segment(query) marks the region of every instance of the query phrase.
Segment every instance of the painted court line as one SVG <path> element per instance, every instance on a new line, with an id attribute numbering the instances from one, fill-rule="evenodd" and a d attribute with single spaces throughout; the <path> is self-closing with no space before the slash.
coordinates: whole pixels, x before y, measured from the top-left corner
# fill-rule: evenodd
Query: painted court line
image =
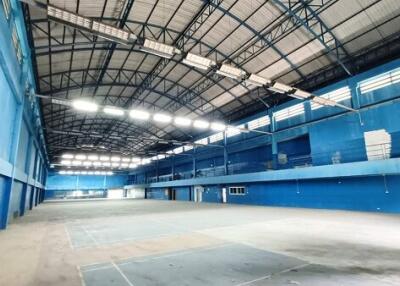
<path id="1" fill-rule="evenodd" d="M 113 266 L 111 263 L 110 265 L 104 266 L 99 267 L 86 270 L 82 270 L 83 273 L 85 273 L 101 270 L 106 269 L 113 268 Z"/>
<path id="2" fill-rule="evenodd" d="M 65 223 L 64 226 L 64 227 L 68 241 L 69 245 L 71 249 L 74 249 L 74 247 L 72 243 L 71 237 L 66 225 Z"/>
<path id="3" fill-rule="evenodd" d="M 297 270 L 305 267 L 311 264 L 309 263 L 305 263 L 307 264 L 303 264 L 293 267 L 287 269 L 274 273 L 249 281 L 237 284 L 234 286 L 242 286 L 251 285 L 251 284 L 262 280 L 271 278 L 272 277 L 277 275 L 282 274 L 289 272 L 293 270 Z"/>
<path id="4" fill-rule="evenodd" d="M 80 227 L 85 233 L 94 243 L 98 248 L 99 244 L 98 242 L 94 237 L 94 236 L 90 234 L 88 230 L 82 225 Z"/>
<path id="5" fill-rule="evenodd" d="M 159 259 L 174 257 L 184 255 L 196 253 L 204 251 L 208 251 L 210 250 L 222 248 L 230 246 L 235 245 L 235 243 L 231 243 L 227 244 L 223 244 L 215 246 L 210 247 L 198 248 L 191 250 L 186 251 L 182 251 L 174 253 L 157 256 L 145 258 L 145 259 L 130 261 L 125 262 L 121 263 L 117 263 L 121 266 L 134 263 L 141 263 Z M 129 257 L 131 258 L 122 259 L 122 260 L 135 259 L 135 257 Z"/>
<path id="6" fill-rule="evenodd" d="M 82 286 L 86 286 L 86 284 L 83 278 L 82 273 L 82 272 L 79 266 L 75 266 L 77 267 L 78 274 L 80 278 L 81 282 L 81 284 Z"/>
<path id="7" fill-rule="evenodd" d="M 134 286 L 127 277 L 117 265 L 113 262 L 111 262 L 112 264 L 124 279 L 128 284 L 130 286 Z"/>

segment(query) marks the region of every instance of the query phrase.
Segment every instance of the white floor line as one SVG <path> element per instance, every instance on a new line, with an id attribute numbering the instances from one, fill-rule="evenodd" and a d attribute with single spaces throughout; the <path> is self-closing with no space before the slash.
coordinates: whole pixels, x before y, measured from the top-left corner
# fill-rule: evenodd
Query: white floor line
<path id="1" fill-rule="evenodd" d="M 97 248 L 98 247 L 101 245 L 98 242 L 90 233 L 83 225 L 80 226 L 81 228 L 89 238 L 93 241 Z"/>
<path id="2" fill-rule="evenodd" d="M 110 264 L 110 265 L 92 268 L 91 269 L 83 270 L 81 271 L 84 273 L 95 271 L 106 269 L 113 268 L 113 265 Z"/>
<path id="3" fill-rule="evenodd" d="M 174 253 L 157 256 L 145 258 L 145 259 L 131 261 L 120 263 L 118 264 L 121 265 L 125 265 L 133 263 L 141 263 L 153 260 L 161 259 L 166 258 L 175 257 L 177 256 L 191 254 L 199 252 L 222 248 L 234 245 L 235 243 L 229 243 L 227 244 L 225 243 L 220 245 L 209 247 L 196 248 L 191 250 L 186 251 L 182 251 Z M 129 257 L 131 258 L 121 259 L 124 260 L 135 259 L 135 257 Z"/>
<path id="4" fill-rule="evenodd" d="M 71 238 L 70 234 L 67 228 L 66 224 L 64 224 L 64 227 L 68 241 L 69 245 L 71 249 L 74 249 Z"/>
<path id="5" fill-rule="evenodd" d="M 79 266 L 75 266 L 77 267 L 78 274 L 80 278 L 81 282 L 81 285 L 84 286 L 86 285 L 85 281 L 84 281 L 81 269 Z"/>
<path id="6" fill-rule="evenodd" d="M 256 282 L 266 279 L 268 279 L 274 276 L 289 272 L 293 270 L 295 270 L 303 268 L 311 264 L 309 263 L 305 263 L 307 264 L 303 264 L 293 267 L 287 269 L 274 273 L 249 281 L 241 283 L 234 285 L 235 286 L 242 286 L 249 285 Z"/>
<path id="7" fill-rule="evenodd" d="M 113 262 L 111 262 L 112 264 L 121 275 L 125 280 L 128 284 L 130 286 L 134 286 L 127 277 L 117 265 Z"/>

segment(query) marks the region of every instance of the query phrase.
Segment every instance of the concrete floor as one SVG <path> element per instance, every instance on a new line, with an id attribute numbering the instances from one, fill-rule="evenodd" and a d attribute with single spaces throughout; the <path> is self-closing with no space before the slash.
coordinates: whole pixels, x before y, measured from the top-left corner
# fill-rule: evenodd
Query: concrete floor
<path id="1" fill-rule="evenodd" d="M 400 285 L 400 216 L 371 213 L 229 205 L 143 200 L 125 200 L 121 201 L 99 201 L 46 203 L 10 225 L 7 231 L 0 232 L 0 285 L 84 285 L 88 286 L 117 285 L 139 286 L 144 285 L 234 285 L 305 285 L 309 286 L 320 285 Z"/>

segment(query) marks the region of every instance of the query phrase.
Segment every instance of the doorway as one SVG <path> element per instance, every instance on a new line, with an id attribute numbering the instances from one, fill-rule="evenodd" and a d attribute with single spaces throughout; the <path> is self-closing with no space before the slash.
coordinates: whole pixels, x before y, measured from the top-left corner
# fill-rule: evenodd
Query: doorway
<path id="1" fill-rule="evenodd" d="M 194 201 L 197 202 L 202 202 L 202 194 L 204 190 L 204 187 L 200 186 L 194 186 Z"/>
<path id="2" fill-rule="evenodd" d="M 176 200 L 176 190 L 172 188 L 168 188 L 168 200 Z"/>

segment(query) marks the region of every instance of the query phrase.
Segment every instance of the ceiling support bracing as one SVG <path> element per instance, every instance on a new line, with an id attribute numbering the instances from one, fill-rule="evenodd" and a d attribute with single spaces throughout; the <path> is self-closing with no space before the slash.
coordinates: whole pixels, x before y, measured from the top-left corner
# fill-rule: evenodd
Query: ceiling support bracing
<path id="1" fill-rule="evenodd" d="M 311 6 L 304 0 L 298 0 L 306 7 L 302 10 L 297 10 L 293 9 L 292 1 L 288 1 L 288 7 L 283 1 L 279 0 L 271 0 L 286 13 L 292 16 L 297 21 L 301 23 L 303 27 L 317 39 L 328 53 L 331 58 L 336 62 L 345 70 L 348 75 L 352 75 L 350 68 L 344 61 L 351 59 L 349 54 L 340 42 L 333 33 L 315 12 Z"/>
<path id="2" fill-rule="evenodd" d="M 295 26 L 288 15 L 281 20 L 271 28 L 269 24 L 266 28 L 268 30 L 261 33 L 257 31 L 248 24 L 242 21 L 235 15 L 220 6 L 214 6 L 226 15 L 232 18 L 245 28 L 252 32 L 257 41 L 251 43 L 245 49 L 238 53 L 234 52 L 229 58 L 234 64 L 240 67 L 260 53 L 268 48 L 273 48 L 282 58 L 286 60 L 291 67 L 298 73 L 301 78 L 305 79 L 305 77 L 289 59 L 285 58 L 282 52 L 275 47 L 274 45 L 276 41 L 282 38 L 282 36 L 292 31 Z M 215 84 L 206 78 L 195 86 L 191 87 L 191 90 L 195 89 L 197 93 L 201 94 Z M 179 96 L 181 101 L 187 103 L 191 102 L 196 98 L 195 93 L 184 93 Z M 221 81 L 223 78 L 216 74 L 212 74 L 217 82 Z M 176 111 L 178 107 L 173 106 L 166 108 L 172 112 Z M 300 5 L 297 9 L 304 9 L 304 7 Z"/>

